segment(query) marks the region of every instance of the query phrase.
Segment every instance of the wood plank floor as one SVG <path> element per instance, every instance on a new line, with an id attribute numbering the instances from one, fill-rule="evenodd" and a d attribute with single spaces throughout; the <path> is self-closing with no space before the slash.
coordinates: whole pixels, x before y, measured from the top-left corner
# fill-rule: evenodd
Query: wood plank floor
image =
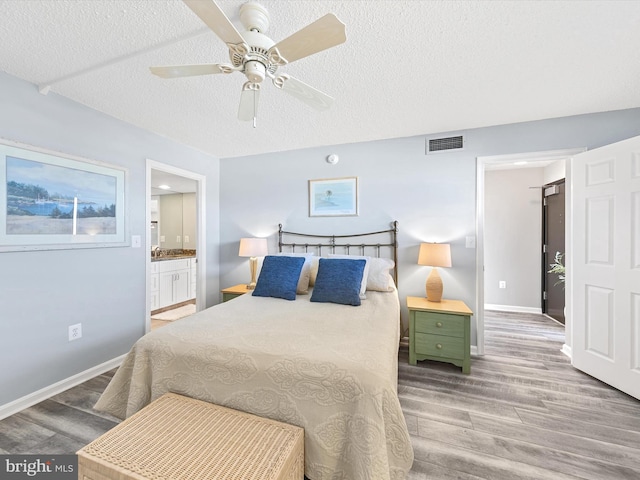
<path id="1" fill-rule="evenodd" d="M 398 393 L 412 438 L 416 460 L 408 479 L 508 480 L 617 479 L 640 479 L 640 402 L 574 369 L 560 350 L 564 340 L 564 327 L 541 315 L 486 312 L 485 324 L 486 340 L 485 356 L 472 358 L 471 375 L 463 375 L 459 368 L 448 364 L 426 361 L 410 367 L 406 349 L 402 348 L 400 354 Z M 0 426 L 0 453 L 73 453 L 115 425 L 118 419 L 96 413 L 91 408 L 114 373 L 109 372 L 1 421 Z"/>
<path id="2" fill-rule="evenodd" d="M 454 365 L 425 361 L 413 367 L 407 364 L 408 351 L 401 351 L 399 369 L 399 396 L 412 437 L 415 459 L 410 479 L 510 480 L 577 479 L 640 479 L 640 402 L 573 368 L 569 360 L 560 350 L 564 342 L 564 327 L 543 315 L 485 312 L 485 356 L 472 358 L 471 375 L 465 375 Z"/>

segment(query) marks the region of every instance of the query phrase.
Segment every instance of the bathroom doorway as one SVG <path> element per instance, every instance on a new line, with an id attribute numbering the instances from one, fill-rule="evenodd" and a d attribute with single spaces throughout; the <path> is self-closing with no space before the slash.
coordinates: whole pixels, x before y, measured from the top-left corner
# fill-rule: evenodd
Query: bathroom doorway
<path id="1" fill-rule="evenodd" d="M 172 311 L 178 312 L 190 307 L 192 312 L 205 308 L 206 251 L 204 210 L 205 200 L 205 177 L 196 173 L 147 159 L 147 251 L 147 332 L 151 330 L 152 324 L 151 313 L 155 317 L 172 317 Z"/>

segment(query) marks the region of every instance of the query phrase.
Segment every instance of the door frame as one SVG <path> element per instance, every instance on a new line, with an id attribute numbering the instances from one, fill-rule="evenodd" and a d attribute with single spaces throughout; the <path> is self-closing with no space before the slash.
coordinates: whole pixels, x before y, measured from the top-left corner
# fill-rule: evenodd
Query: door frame
<path id="1" fill-rule="evenodd" d="M 151 330 L 150 305 L 151 298 L 150 277 L 151 257 L 150 253 L 151 243 L 151 233 L 148 227 L 151 223 L 151 170 L 157 170 L 194 180 L 196 184 L 196 257 L 197 261 L 196 278 L 196 312 L 206 308 L 206 232 L 206 176 L 197 173 L 170 165 L 155 161 L 151 159 L 146 159 L 146 196 L 145 200 L 146 208 L 145 218 L 146 222 L 145 246 L 147 251 L 145 266 L 146 291 L 145 316 L 145 334 Z"/>
<path id="2" fill-rule="evenodd" d="M 570 171 L 570 160 L 572 156 L 588 150 L 584 147 L 546 151 L 476 157 L 476 234 L 477 238 L 476 247 L 476 343 L 475 354 L 484 355 L 484 269 L 484 225 L 485 219 L 484 208 L 485 186 L 485 165 L 499 163 L 510 164 L 519 161 L 536 162 L 547 161 L 566 160 L 567 176 Z M 569 207 L 571 194 L 565 190 L 565 206 Z M 565 321 L 565 326 L 570 323 L 570 310 Z M 567 213 L 565 220 L 569 226 L 570 219 Z M 563 351 L 567 351 L 563 346 Z"/>

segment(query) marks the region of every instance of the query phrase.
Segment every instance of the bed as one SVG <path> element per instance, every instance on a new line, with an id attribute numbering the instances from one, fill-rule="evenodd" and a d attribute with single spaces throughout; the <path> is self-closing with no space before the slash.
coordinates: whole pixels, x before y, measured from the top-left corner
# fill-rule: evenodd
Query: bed
<path id="1" fill-rule="evenodd" d="M 310 480 L 361 479 L 404 479 L 413 462 L 413 450 L 397 394 L 397 368 L 400 306 L 396 287 L 397 271 L 383 268 L 389 278 L 385 289 L 371 290 L 359 284 L 355 293 L 361 300 L 359 306 L 318 300 L 321 290 L 327 286 L 327 268 L 361 268 L 362 258 L 344 258 L 335 252 L 341 249 L 352 257 L 361 257 L 369 247 L 378 253 L 389 246 L 395 256 L 397 223 L 392 229 L 371 234 L 392 233 L 392 243 L 341 243 L 340 237 L 328 236 L 317 242 L 289 243 L 282 238 L 292 232 L 279 231 L 279 250 L 284 254 L 265 257 L 256 292 L 272 267 L 268 262 L 294 262 L 301 266 L 294 287 L 295 299 L 290 301 L 270 295 L 258 296 L 247 294 L 200 312 L 145 335 L 134 345 L 96 405 L 96 409 L 124 419 L 169 391 L 299 426 L 305 428 L 305 474 Z M 375 256 L 366 261 L 371 275 L 383 278 L 378 267 L 391 265 Z M 308 293 L 302 295 L 303 279 L 305 271 L 309 273 Z"/>

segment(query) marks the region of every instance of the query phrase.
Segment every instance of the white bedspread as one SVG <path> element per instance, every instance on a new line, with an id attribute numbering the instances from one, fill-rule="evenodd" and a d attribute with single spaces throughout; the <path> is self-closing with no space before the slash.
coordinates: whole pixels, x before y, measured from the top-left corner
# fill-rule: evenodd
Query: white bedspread
<path id="1" fill-rule="evenodd" d="M 309 302 L 310 295 L 299 295 L 296 301 L 256 297 L 245 295 L 148 333 L 135 344 L 94 408 L 122 418 L 128 417 L 168 391 L 300 426 L 305 429 L 305 473 L 310 480 L 403 479 L 411 468 L 413 453 L 407 428 L 397 396 L 397 357 L 399 337 L 399 300 L 396 292 L 383 293 L 367 291 L 367 299 L 358 307 Z"/>

